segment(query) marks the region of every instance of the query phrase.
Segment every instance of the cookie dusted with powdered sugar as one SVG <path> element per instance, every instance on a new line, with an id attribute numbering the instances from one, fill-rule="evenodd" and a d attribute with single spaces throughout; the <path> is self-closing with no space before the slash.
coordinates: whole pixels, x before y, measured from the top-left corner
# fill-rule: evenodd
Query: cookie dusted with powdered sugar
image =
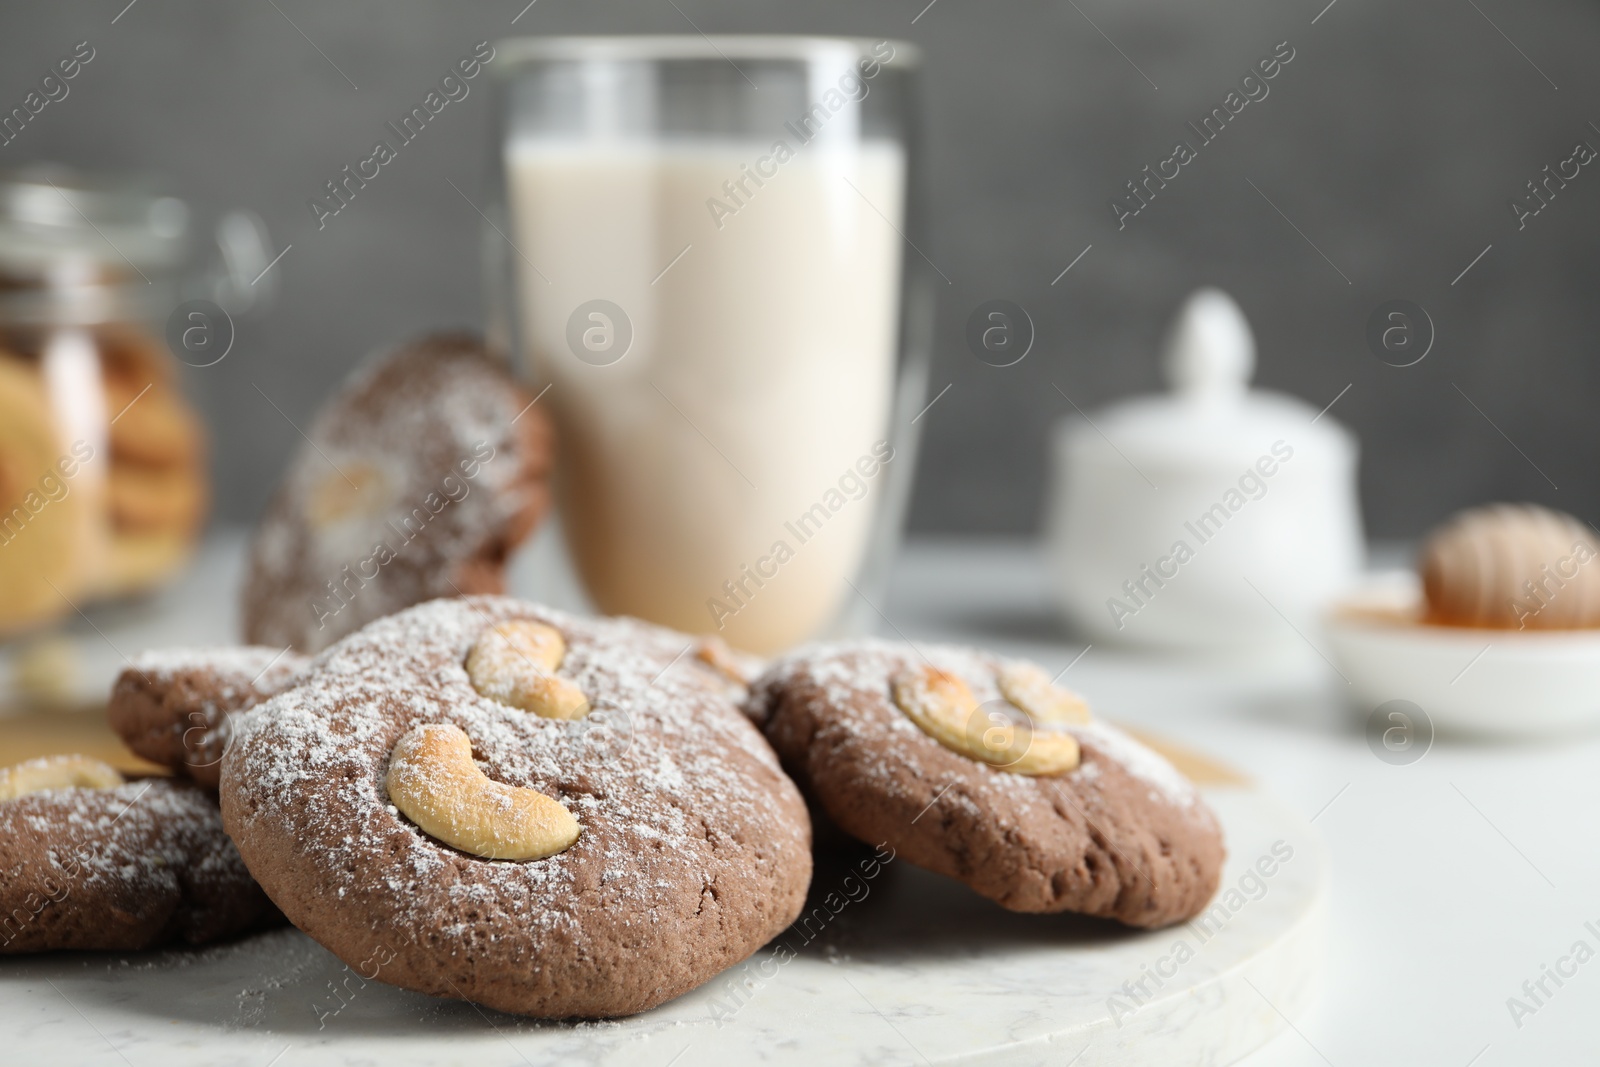
<path id="1" fill-rule="evenodd" d="M 219 782 L 221 758 L 232 738 L 232 716 L 251 708 L 288 686 L 305 670 L 309 660 L 288 650 L 248 646 L 229 648 L 155 650 L 136 655 L 115 681 L 108 705 L 109 724 L 131 750 L 143 758 L 183 774 L 215 790 Z"/>
<path id="2" fill-rule="evenodd" d="M 319 414 L 256 533 L 244 595 L 244 633 L 250 643 L 314 653 L 373 620 L 436 597 L 503 592 L 506 557 L 530 534 L 548 507 L 552 436 L 545 414 L 473 336 L 452 334 L 421 338 L 364 366 Z"/>
<path id="3" fill-rule="evenodd" d="M 1114 728 L 1091 719 L 1084 703 L 1035 666 L 970 649 L 863 641 L 807 648 L 782 659 L 754 684 L 748 708 L 803 789 L 843 829 L 866 842 L 885 842 L 912 863 L 955 878 L 1013 911 L 1080 912 L 1147 928 L 1178 922 L 1199 913 L 1216 890 L 1225 853 L 1219 823 L 1191 784 L 1161 756 Z"/>
<path id="4" fill-rule="evenodd" d="M 377 621 L 320 655 L 303 681 L 237 720 L 235 743 L 224 758 L 221 793 L 224 821 L 254 875 L 294 923 L 342 959 L 398 986 L 540 1017 L 608 1017 L 639 1012 L 673 998 L 747 957 L 789 925 L 802 907 L 811 872 L 810 829 L 804 803 L 768 745 L 726 692 L 726 681 L 690 656 L 694 638 L 632 620 L 576 618 L 503 597 L 437 600 Z"/>
<path id="5" fill-rule="evenodd" d="M 201 945 L 283 922 L 282 918 L 251 877 L 223 828 L 215 796 L 191 782 L 159 778 L 125 782 L 113 768 L 85 757 L 63 756 L 31 761 L 0 771 L 0 954 L 56 950 L 138 950 L 172 944 Z"/>

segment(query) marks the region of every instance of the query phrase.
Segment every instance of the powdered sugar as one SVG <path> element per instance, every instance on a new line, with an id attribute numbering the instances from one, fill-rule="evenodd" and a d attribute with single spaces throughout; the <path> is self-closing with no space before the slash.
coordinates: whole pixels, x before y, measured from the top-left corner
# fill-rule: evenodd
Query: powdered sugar
<path id="1" fill-rule="evenodd" d="M 151 650 L 136 654 L 130 661 L 129 670 L 164 688 L 180 678 L 209 673 L 215 680 L 222 700 L 236 706 L 235 700 L 248 688 L 263 696 L 280 690 L 292 682 L 309 662 L 306 658 L 287 650 L 258 646 L 229 646 L 212 648 L 182 647 Z"/>
<path id="2" fill-rule="evenodd" d="M 69 788 L 39 791 L 0 805 L 0 838 L 6 845 L 0 864 L 0 897 L 9 916 L 21 904 L 20 893 L 35 892 L 51 898 L 50 913 L 14 932 L 28 948 L 49 947 L 55 930 L 77 931 L 69 947 L 93 948 L 96 927 L 107 923 L 116 937 L 119 923 L 145 922 L 149 937 L 200 941 L 236 931 L 236 924 L 268 909 L 223 828 L 214 797 L 193 784 L 155 778 L 129 782 L 109 789 Z M 108 906 L 126 911 L 117 917 L 99 913 Z"/>
<path id="3" fill-rule="evenodd" d="M 746 711 L 759 722 L 764 720 L 778 692 L 792 676 L 801 671 L 822 690 L 823 699 L 844 716 L 865 692 L 892 706 L 892 679 L 908 665 L 925 663 L 963 679 L 979 706 L 1003 699 L 996 677 L 1008 661 L 974 649 L 944 645 L 913 646 L 875 639 L 811 645 L 782 656 L 754 686 Z M 1061 779 L 1091 781 L 1102 773 L 1096 758 L 1107 758 L 1152 787 L 1165 802 L 1184 808 L 1193 807 L 1198 795 L 1193 785 L 1166 759 L 1118 729 L 1098 720 L 1088 723 L 1034 728 L 1065 730 L 1087 747 L 1084 763 Z M 995 787 L 1034 790 L 1029 777 L 997 770 L 992 780 Z M 921 728 L 896 708 L 888 727 L 897 734 L 921 735 Z M 857 724 L 866 729 L 865 719 Z"/>
<path id="4" fill-rule="evenodd" d="M 370 621 L 424 600 L 456 592 L 451 583 L 464 584 L 468 593 L 496 586 L 486 575 L 501 566 L 505 552 L 527 531 L 543 507 L 542 476 L 548 458 L 541 411 L 527 409 L 527 398 L 470 335 L 428 337 L 365 363 L 316 418 L 256 536 L 246 597 L 246 628 L 250 639 L 315 651 Z M 487 571 L 464 577 L 461 567 L 480 558 Z"/>
<path id="5" fill-rule="evenodd" d="M 690 638 L 635 621 L 581 619 L 502 598 L 475 597 L 431 602 L 376 622 L 318 656 L 305 680 L 237 720 L 237 740 L 224 766 L 224 805 L 230 828 L 259 867 L 266 852 L 293 847 L 292 872 L 264 868 L 256 872 L 297 922 L 314 935 L 328 911 L 377 938 L 427 937 L 444 954 L 481 952 L 502 937 L 539 944 L 591 936 L 579 914 L 598 906 L 652 938 L 657 915 L 684 923 L 696 917 L 696 896 L 745 877 L 769 879 L 784 859 L 806 850 L 809 835 L 793 785 L 783 778 L 770 748 L 721 692 L 721 679 L 686 652 Z M 453 723 L 469 735 L 478 767 L 493 781 L 537 790 L 562 802 L 581 825 L 577 843 L 552 857 L 522 863 L 468 857 L 427 836 L 396 812 L 383 787 L 389 756 L 397 739 L 416 724 Z M 581 721 L 546 720 L 482 697 L 473 688 L 463 665 L 468 651 L 487 627 L 512 618 L 535 619 L 563 632 L 568 650 L 559 672 L 583 690 L 593 710 Z M 290 894 L 318 905 L 296 915 Z"/>
<path id="6" fill-rule="evenodd" d="M 1120 730 L 1103 722 L 1093 721 L 1087 724 L 1068 728 L 1081 743 L 1088 742 L 1137 778 L 1153 786 L 1166 801 L 1186 808 L 1192 806 L 1198 797 L 1195 786 L 1165 758 Z"/>
<path id="7" fill-rule="evenodd" d="M 68 788 L 39 791 L 21 799 L 11 818 L 33 833 L 55 840 L 49 857 L 64 868 L 82 867 L 87 881 L 115 876 L 135 893 L 149 890 L 139 884 L 140 879 L 171 878 L 170 868 L 187 864 L 182 847 L 185 838 L 201 832 L 220 835 L 220 822 L 215 809 L 198 790 L 176 787 L 160 778 L 131 782 L 109 789 Z"/>

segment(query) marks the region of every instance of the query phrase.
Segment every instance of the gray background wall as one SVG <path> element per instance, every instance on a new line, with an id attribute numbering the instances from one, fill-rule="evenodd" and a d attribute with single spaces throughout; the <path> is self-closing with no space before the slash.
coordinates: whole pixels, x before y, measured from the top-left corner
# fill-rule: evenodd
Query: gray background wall
<path id="1" fill-rule="evenodd" d="M 214 427 L 219 520 L 248 521 L 259 511 L 298 437 L 252 382 L 300 422 L 365 351 L 418 329 L 481 319 L 478 218 L 445 179 L 477 195 L 489 164 L 486 92 L 451 107 L 348 210 L 318 233 L 304 202 L 342 166 L 366 154 L 383 123 L 414 103 L 476 41 L 517 33 L 692 32 L 797 32 L 906 37 L 925 48 L 932 224 L 925 248 L 954 283 L 941 290 L 933 387 L 954 386 L 928 417 L 912 522 L 921 531 L 1029 531 L 1038 519 L 1046 429 L 1067 408 L 1052 379 L 1086 407 L 1159 384 L 1154 355 L 1168 317 L 1189 288 L 1209 281 L 1232 290 L 1253 318 L 1261 351 L 1258 380 L 1322 406 L 1351 385 L 1334 410 L 1364 441 L 1362 487 L 1371 532 L 1410 537 L 1454 508 L 1487 498 L 1540 499 L 1600 522 L 1600 475 L 1592 420 L 1600 395 L 1594 340 L 1600 321 L 1600 167 L 1589 167 L 1519 233 L 1506 201 L 1583 137 L 1600 148 L 1600 7 L 1571 0 L 1522 5 L 1503 0 L 1216 2 L 1065 0 L 798 2 L 694 0 L 540 0 L 510 25 L 527 0 L 466 4 L 277 1 L 140 0 L 112 23 L 127 0 L 6 5 L 0 17 L 0 100 L 9 110 L 56 58 L 86 38 L 98 54 L 61 100 L 0 151 L 0 166 L 47 158 L 89 168 L 154 170 L 207 213 L 241 205 L 259 212 L 292 250 L 278 266 L 283 293 L 270 316 L 242 323 L 235 353 L 186 381 Z M 1164 156 L 1262 54 L 1287 39 L 1298 53 L 1270 89 L 1120 233 L 1105 204 L 1127 179 Z M 977 363 L 961 341 L 967 314 L 993 296 L 1022 303 L 1038 325 L 1034 353 L 1004 371 Z M 1368 312 L 1395 296 L 1421 302 L 1438 327 L 1433 353 L 1410 369 L 1382 365 L 1362 341 Z M 1094 247 L 1056 286 L 1050 282 L 1089 243 Z M 1489 243 L 1494 247 L 1454 286 L 1450 282 Z"/>

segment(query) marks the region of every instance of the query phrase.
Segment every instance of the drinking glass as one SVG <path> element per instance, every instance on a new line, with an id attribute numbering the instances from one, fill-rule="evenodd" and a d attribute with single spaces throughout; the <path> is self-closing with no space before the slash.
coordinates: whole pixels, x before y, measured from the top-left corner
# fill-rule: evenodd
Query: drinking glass
<path id="1" fill-rule="evenodd" d="M 931 329 L 931 266 L 918 250 L 916 51 L 904 42 L 857 39 L 665 36 L 517 39 L 496 44 L 497 190 L 486 235 L 494 261 L 496 330 L 551 412 L 558 429 L 557 501 L 567 552 L 594 607 L 691 631 L 719 634 L 735 647 L 768 654 L 817 635 L 850 631 L 872 617 L 909 493 Z"/>

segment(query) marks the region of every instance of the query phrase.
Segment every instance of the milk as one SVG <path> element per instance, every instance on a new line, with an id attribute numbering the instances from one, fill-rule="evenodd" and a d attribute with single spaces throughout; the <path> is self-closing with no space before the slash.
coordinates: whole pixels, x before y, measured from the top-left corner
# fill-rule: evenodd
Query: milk
<path id="1" fill-rule="evenodd" d="M 799 145 L 780 163 L 762 142 L 582 142 L 528 139 L 507 147 L 508 188 L 523 339 L 560 431 L 558 495 L 569 550 L 595 606 L 694 632 L 718 632 L 735 647 L 772 653 L 816 634 L 837 614 L 863 559 L 888 472 L 862 461 L 889 435 L 902 270 L 903 150 L 888 142 Z M 632 344 L 623 358 L 605 367 L 578 358 L 568 345 L 568 320 L 578 306 L 598 298 L 622 307 L 632 326 Z"/>

